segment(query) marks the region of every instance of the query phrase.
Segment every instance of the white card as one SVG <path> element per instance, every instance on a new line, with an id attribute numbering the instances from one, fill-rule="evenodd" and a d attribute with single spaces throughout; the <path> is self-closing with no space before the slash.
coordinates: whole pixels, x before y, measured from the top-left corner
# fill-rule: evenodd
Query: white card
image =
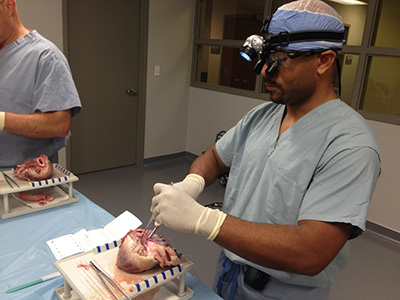
<path id="1" fill-rule="evenodd" d="M 66 235 L 50 240 L 46 242 L 50 249 L 53 253 L 57 260 L 61 259 L 80 253 L 92 250 L 93 248 L 117 241 L 126 235 L 129 230 L 138 228 L 142 223 L 137 217 L 128 211 L 126 211 L 112 221 L 103 228 L 87 231 L 83 229 L 73 234 Z"/>
<path id="2" fill-rule="evenodd" d="M 104 227 L 104 229 L 112 234 L 115 238 L 115 240 L 118 240 L 125 236 L 129 231 L 138 228 L 142 223 L 137 217 L 128 211 L 125 211 L 120 215 Z"/>
<path id="3" fill-rule="evenodd" d="M 80 243 L 73 238 L 75 237 L 71 234 L 68 234 L 48 241 L 46 242 L 50 249 L 53 253 L 57 260 L 59 260 L 79 253 L 84 252 L 84 249 Z"/>

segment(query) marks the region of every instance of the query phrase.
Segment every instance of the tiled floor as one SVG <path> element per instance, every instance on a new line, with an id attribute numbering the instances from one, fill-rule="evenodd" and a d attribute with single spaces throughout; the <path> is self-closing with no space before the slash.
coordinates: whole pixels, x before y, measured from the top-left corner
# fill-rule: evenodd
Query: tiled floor
<path id="1" fill-rule="evenodd" d="M 151 160 L 142 167 L 134 166 L 78 175 L 80 182 L 74 183 L 74 187 L 94 202 L 116 216 L 128 209 L 145 223 L 150 216 L 149 208 L 153 194 L 152 187 L 157 181 L 166 183 L 179 181 L 187 174 L 192 158 L 178 155 L 163 159 Z M 351 260 L 340 276 L 336 284 L 332 287 L 331 300 L 400 300 L 400 245 L 367 231 L 363 236 L 351 242 Z M 195 276 L 208 286 L 212 286 L 215 263 L 220 250 L 219 246 L 198 236 L 180 233 L 161 227 L 158 231 L 167 237 L 174 247 L 195 263 Z M 217 181 L 202 193 L 198 200 L 202 205 L 223 200 L 224 189 Z"/>

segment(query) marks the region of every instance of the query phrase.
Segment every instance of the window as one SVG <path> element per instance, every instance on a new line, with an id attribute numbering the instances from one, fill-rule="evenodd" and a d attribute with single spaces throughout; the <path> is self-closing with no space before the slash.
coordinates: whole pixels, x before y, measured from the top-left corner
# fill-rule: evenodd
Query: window
<path id="1" fill-rule="evenodd" d="M 369 58 L 368 65 L 369 69 L 367 73 L 365 93 L 362 98 L 361 109 L 371 112 L 377 112 L 383 114 L 391 115 L 400 117 L 400 78 L 399 74 L 400 66 L 400 57 L 391 57 L 374 55 Z"/>
<path id="2" fill-rule="evenodd" d="M 192 79 L 193 85 L 218 90 L 255 97 L 267 97 L 258 92 L 261 85 L 260 80 L 253 71 L 255 62 L 250 63 L 244 60 L 239 54 L 239 50 L 242 45 L 244 40 L 249 36 L 260 31 L 264 18 L 265 0 L 252 0 L 248 1 L 234 0 L 197 0 L 197 36 L 195 41 L 194 66 L 195 71 Z"/>
<path id="3" fill-rule="evenodd" d="M 348 42 L 344 46 L 342 52 L 344 56 L 352 59 L 357 58 L 354 64 L 346 65 L 346 58 L 344 60 L 342 67 L 342 85 L 346 94 L 343 94 L 345 101 L 349 103 L 366 118 L 400 125 L 400 75 L 398 71 L 400 67 L 400 20 L 397 13 L 400 9 L 400 2 L 396 0 L 362 0 L 368 5 L 358 5 L 351 8 L 333 6 L 342 15 L 345 25 L 350 19 L 349 36 Z M 360 30 L 355 36 L 362 36 L 362 43 L 356 43 L 352 36 L 353 25 L 359 16 L 365 16 L 365 28 L 363 34 Z M 355 9 L 359 11 L 352 13 L 358 17 L 347 16 L 347 11 Z M 352 97 L 348 98 L 351 93 Z"/>
<path id="4" fill-rule="evenodd" d="M 400 124 L 400 28 L 400 20 L 398 13 L 400 10 L 400 2 L 397 0 L 381 0 L 376 3 L 374 12 L 372 22 L 376 26 L 371 26 L 371 34 L 369 38 L 369 42 L 364 48 L 365 53 L 364 64 L 365 76 L 362 85 L 362 93 L 360 93 L 357 108 L 366 116 L 372 119 L 383 121 L 389 120 L 390 123 Z"/>
<path id="5" fill-rule="evenodd" d="M 346 31 L 346 41 L 339 58 L 341 63 L 341 98 L 367 118 L 385 122 L 400 124 L 400 65 L 400 19 L 398 15 L 400 8 L 400 0 L 358 0 L 356 4 L 349 5 L 349 0 L 324 0 L 342 16 Z M 197 0 L 196 23 L 194 43 L 192 86 L 209 89 L 261 99 L 268 99 L 261 76 L 256 76 L 253 70 L 255 62 L 247 62 L 239 56 L 239 49 L 248 36 L 259 33 L 263 20 L 283 4 L 292 1 L 278 0 Z"/>

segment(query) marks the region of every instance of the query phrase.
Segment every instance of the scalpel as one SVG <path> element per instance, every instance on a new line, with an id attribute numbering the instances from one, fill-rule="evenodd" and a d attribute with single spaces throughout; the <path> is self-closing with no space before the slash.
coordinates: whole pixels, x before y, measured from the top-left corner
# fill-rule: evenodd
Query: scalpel
<path id="1" fill-rule="evenodd" d="M 43 282 L 60 276 L 62 275 L 58 272 L 44 276 L 37 280 L 12 288 L 6 291 L 6 293 L 10 293 L 26 288 Z"/>

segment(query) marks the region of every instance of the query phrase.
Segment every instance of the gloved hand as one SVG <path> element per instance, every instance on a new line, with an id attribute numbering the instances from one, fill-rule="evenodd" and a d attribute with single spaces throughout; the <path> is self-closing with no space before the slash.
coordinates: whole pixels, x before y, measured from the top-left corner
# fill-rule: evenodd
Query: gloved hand
<path id="1" fill-rule="evenodd" d="M 157 183 L 154 186 L 155 195 L 152 200 L 151 211 L 156 222 L 177 231 L 202 235 L 206 237 L 210 240 L 214 240 L 218 233 L 226 217 L 226 214 L 218 210 L 214 210 L 203 206 L 178 188 L 174 186 Z"/>
<path id="2" fill-rule="evenodd" d="M 173 184 L 176 187 L 194 199 L 197 199 L 198 197 L 204 189 L 205 185 L 205 181 L 203 177 L 197 174 L 192 173 L 187 175 L 184 180 Z"/>
<path id="3" fill-rule="evenodd" d="M 5 112 L 1 111 L 0 112 L 0 131 L 2 131 L 4 127 L 5 123 Z"/>

